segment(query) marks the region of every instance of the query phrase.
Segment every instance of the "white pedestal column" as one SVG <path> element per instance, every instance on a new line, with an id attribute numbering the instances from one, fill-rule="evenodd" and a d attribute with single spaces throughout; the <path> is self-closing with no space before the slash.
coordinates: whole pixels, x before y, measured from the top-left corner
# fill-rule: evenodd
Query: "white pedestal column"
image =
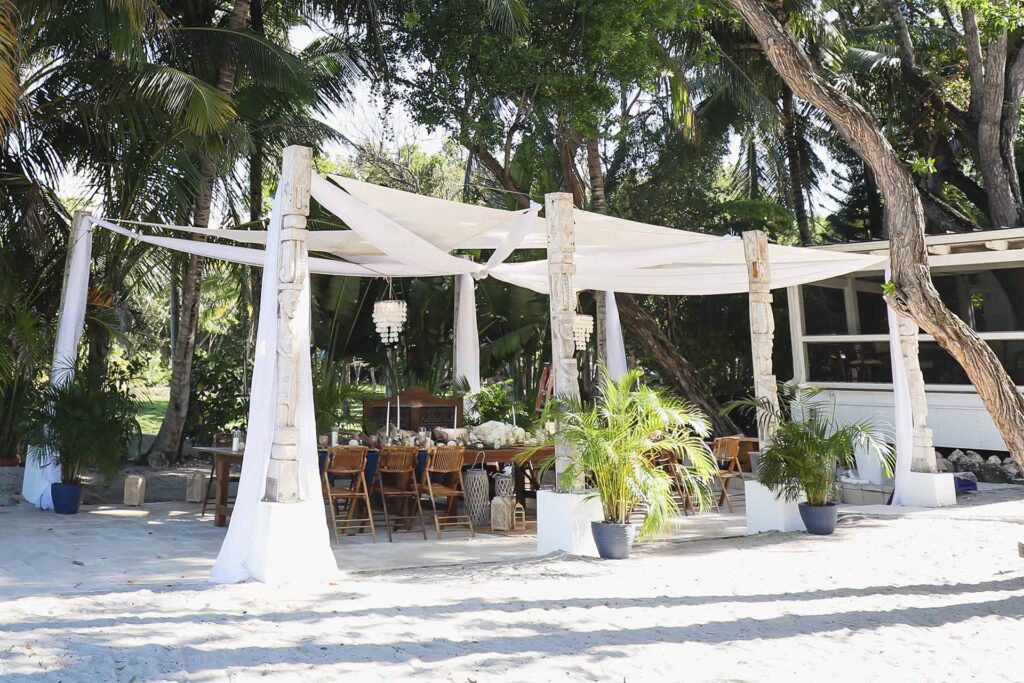
<path id="1" fill-rule="evenodd" d="M 324 558 L 331 553 L 329 539 L 325 538 L 325 526 L 310 523 L 309 508 L 303 504 L 260 501 L 258 508 L 258 516 L 248 568 L 253 579 L 269 584 L 302 583 L 337 578 L 338 571 L 332 556 Z"/>
<path id="2" fill-rule="evenodd" d="M 542 490 L 537 492 L 537 509 L 538 527 L 537 542 L 538 554 L 543 555 L 553 552 L 563 551 L 575 555 L 597 557 L 598 553 L 591 530 L 590 522 L 603 520 L 603 512 L 599 498 L 595 495 L 576 493 L 561 493 L 553 491 Z"/>
<path id="3" fill-rule="evenodd" d="M 746 513 L 747 533 L 752 534 L 768 531 L 804 531 L 805 527 L 799 513 L 798 505 L 800 501 L 790 502 L 776 497 L 776 492 L 754 480 L 744 480 Z"/>
<path id="4" fill-rule="evenodd" d="M 913 507 L 944 507 L 956 505 L 955 483 L 952 473 L 911 472 L 901 474 L 905 481 L 901 482 L 902 505 Z"/>

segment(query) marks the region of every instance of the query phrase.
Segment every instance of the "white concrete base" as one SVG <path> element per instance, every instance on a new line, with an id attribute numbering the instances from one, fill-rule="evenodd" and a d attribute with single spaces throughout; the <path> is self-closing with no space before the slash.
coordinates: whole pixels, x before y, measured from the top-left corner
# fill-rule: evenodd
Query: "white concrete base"
<path id="1" fill-rule="evenodd" d="M 339 572 L 330 544 L 326 523 L 311 523 L 311 514 L 317 511 L 307 503 L 281 503 L 260 501 L 258 511 L 257 522 L 247 566 L 253 579 L 272 584 L 319 581 L 337 578 Z M 322 506 L 317 506 L 321 515 L 325 514 Z"/>
<path id="2" fill-rule="evenodd" d="M 776 492 L 754 480 L 744 480 L 745 496 L 747 533 L 752 534 L 767 531 L 804 531 L 805 527 L 799 513 L 798 501 L 792 502 L 776 498 Z"/>
<path id="3" fill-rule="evenodd" d="M 537 492 L 537 546 L 538 554 L 543 555 L 553 552 L 562 551 L 575 555 L 597 557 L 598 553 L 593 538 L 590 523 L 594 521 L 602 521 L 604 516 L 599 496 L 592 493 L 563 493 L 542 490 Z"/>
<path id="4" fill-rule="evenodd" d="M 946 507 L 956 505 L 956 499 L 954 478 L 952 473 L 933 473 L 909 472 L 900 475 L 900 481 L 897 485 L 900 504 L 904 506 L 915 507 Z"/>

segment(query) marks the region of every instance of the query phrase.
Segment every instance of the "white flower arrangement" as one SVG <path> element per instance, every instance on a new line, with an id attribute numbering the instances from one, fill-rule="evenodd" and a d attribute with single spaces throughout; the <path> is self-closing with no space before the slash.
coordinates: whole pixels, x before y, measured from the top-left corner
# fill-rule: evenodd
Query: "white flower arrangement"
<path id="1" fill-rule="evenodd" d="M 482 443 L 489 448 L 497 448 L 525 443 L 526 436 L 525 429 L 498 421 L 489 421 L 472 428 L 470 440 Z"/>

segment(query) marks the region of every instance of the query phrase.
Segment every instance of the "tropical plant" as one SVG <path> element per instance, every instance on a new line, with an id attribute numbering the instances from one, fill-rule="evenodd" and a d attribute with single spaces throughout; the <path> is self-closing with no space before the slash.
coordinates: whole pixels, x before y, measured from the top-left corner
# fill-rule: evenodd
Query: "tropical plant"
<path id="1" fill-rule="evenodd" d="M 193 367 L 191 393 L 185 431 L 194 444 L 212 443 L 214 434 L 238 428 L 244 430 L 246 426 L 248 403 L 240 359 L 237 354 L 232 354 L 233 349 L 223 349 L 208 351 L 201 349 L 197 351 Z"/>
<path id="2" fill-rule="evenodd" d="M 138 403 L 132 394 L 126 375 L 114 372 L 104 372 L 94 364 L 75 370 L 72 377 L 56 385 L 48 383 L 40 389 L 26 413 L 26 431 L 31 445 L 40 447 L 33 452 L 44 462 L 57 461 L 61 470 L 61 484 L 80 484 L 85 470 L 95 470 L 108 479 L 116 473 L 122 463 L 138 446 L 141 434 L 137 419 Z"/>
<path id="3" fill-rule="evenodd" d="M 666 531 L 678 507 L 673 497 L 673 481 L 666 462 L 676 462 L 680 477 L 699 507 L 705 508 L 710 497 L 710 483 L 717 470 L 717 465 L 703 440 L 710 432 L 710 424 L 706 416 L 690 404 L 674 397 L 667 392 L 640 384 L 641 371 L 633 370 L 617 381 L 609 377 L 606 368 L 600 367 L 599 396 L 594 406 L 587 406 L 574 399 L 557 398 L 552 402 L 553 412 L 559 423 L 558 434 L 547 437 L 550 444 L 558 439 L 574 448 L 574 456 L 562 474 L 559 485 L 568 491 L 580 479 L 594 487 L 591 494 L 600 496 L 605 523 L 629 524 L 632 515 L 641 504 L 646 513 L 639 531 L 640 539 Z M 554 459 L 548 459 L 543 465 L 550 468 Z"/>
<path id="4" fill-rule="evenodd" d="M 347 367 L 344 363 L 324 358 L 316 358 L 313 362 L 313 400 L 317 434 L 328 434 L 333 427 L 341 423 L 351 421 L 351 404 L 365 397 L 365 393 L 362 388 L 349 382 L 346 373 Z"/>
<path id="5" fill-rule="evenodd" d="M 475 418 L 480 424 L 491 421 L 496 421 L 508 424 L 514 423 L 525 429 L 529 427 L 530 421 L 529 417 L 531 413 L 524 405 L 516 401 L 512 393 L 513 380 L 507 379 L 488 384 L 482 387 L 480 391 L 467 395 L 467 403 L 473 405 L 475 413 Z"/>
<path id="6" fill-rule="evenodd" d="M 837 497 L 836 469 L 854 466 L 854 450 L 858 448 L 879 458 L 888 477 L 892 475 L 894 452 L 888 436 L 869 420 L 841 425 L 835 418 L 835 404 L 820 399 L 821 389 L 791 384 L 779 384 L 779 407 L 775 407 L 763 397 L 741 399 L 726 405 L 724 410 L 740 410 L 755 414 L 762 428 L 773 430 L 770 441 L 762 448 L 756 467 L 757 480 L 767 487 L 778 490 L 778 496 L 794 502 L 804 493 L 808 506 L 824 506 Z"/>

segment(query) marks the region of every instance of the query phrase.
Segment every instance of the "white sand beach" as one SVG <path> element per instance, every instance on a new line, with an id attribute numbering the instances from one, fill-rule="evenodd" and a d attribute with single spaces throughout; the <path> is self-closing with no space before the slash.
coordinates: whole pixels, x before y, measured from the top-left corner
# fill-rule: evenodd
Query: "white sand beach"
<path id="1" fill-rule="evenodd" d="M 0 513 L 0 596 L 0 678 L 5 681 L 94 681 L 399 680 L 480 681 L 810 680 L 867 681 L 1020 680 L 1024 656 L 1024 560 L 1017 556 L 1016 543 L 1024 538 L 1024 513 L 1020 488 L 992 492 L 958 508 L 892 516 L 875 507 L 844 513 L 835 537 L 777 534 L 641 546 L 631 561 L 609 562 L 565 557 L 527 558 L 530 539 L 509 539 L 507 554 L 499 562 L 349 572 L 334 585 L 284 589 L 255 584 L 216 586 L 203 581 L 221 530 L 183 515 L 176 531 L 147 524 L 144 516 L 122 518 L 139 527 L 130 542 L 141 561 L 113 570 L 100 560 L 120 550 L 100 543 L 109 524 L 79 524 L 75 554 L 52 580 L 12 558 L 31 549 L 25 523 L 38 519 L 37 549 L 60 540 L 45 531 L 72 522 L 20 507 Z M 346 553 L 394 553 L 402 544 L 354 545 L 338 553 L 344 567 Z M 434 542 L 432 563 L 443 562 L 447 543 L 460 558 L 468 541 Z M 495 557 L 486 547 L 508 539 L 483 540 L 481 555 Z"/>

